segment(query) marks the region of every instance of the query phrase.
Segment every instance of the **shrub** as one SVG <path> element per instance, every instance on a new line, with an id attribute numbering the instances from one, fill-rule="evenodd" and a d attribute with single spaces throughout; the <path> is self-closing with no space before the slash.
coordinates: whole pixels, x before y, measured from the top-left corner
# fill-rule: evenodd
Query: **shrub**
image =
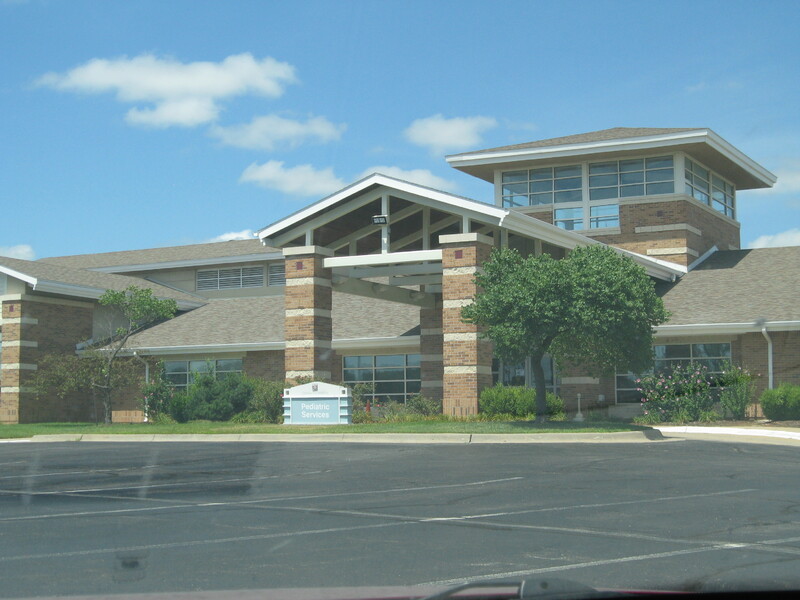
<path id="1" fill-rule="evenodd" d="M 186 393 L 187 397 L 185 411 L 187 420 L 199 420 L 222 421 L 229 420 L 234 414 L 242 412 L 246 409 L 254 394 L 255 385 L 253 380 L 237 373 L 233 373 L 219 379 L 208 373 L 195 374 L 195 380 L 187 389 Z"/>
<path id="2" fill-rule="evenodd" d="M 255 422 L 279 423 L 283 423 L 283 397 L 284 383 L 279 381 L 254 380 L 254 392 L 248 403 L 246 412 L 251 415 Z"/>
<path id="3" fill-rule="evenodd" d="M 406 405 L 409 412 L 416 415 L 429 416 L 438 415 L 442 414 L 442 405 L 440 401 L 429 399 L 421 394 L 417 394 L 407 400 Z"/>
<path id="4" fill-rule="evenodd" d="M 760 398 L 760 403 L 765 416 L 771 420 L 796 420 L 800 419 L 800 386 L 785 383 L 774 389 L 764 391 Z"/>
<path id="5" fill-rule="evenodd" d="M 691 364 L 687 365 L 676 365 L 671 371 L 649 375 L 638 380 L 643 397 L 642 402 L 643 415 L 648 423 L 656 423 L 664 421 L 681 422 L 697 421 L 711 414 L 715 400 L 710 390 L 707 368 L 703 365 Z"/>
<path id="6" fill-rule="evenodd" d="M 749 371 L 741 367 L 726 364 L 720 377 L 718 382 L 720 386 L 720 403 L 727 413 L 734 419 L 741 419 L 745 418 L 746 410 L 751 402 L 754 387 L 753 376 Z"/>
<path id="7" fill-rule="evenodd" d="M 504 414 L 517 418 L 534 418 L 536 405 L 536 389 L 519 386 L 505 386 L 497 383 L 494 387 L 483 389 L 479 399 L 479 411 L 489 416 Z M 565 407 L 562 399 L 549 392 L 546 395 L 547 411 L 548 417 L 552 420 L 565 420 Z"/>

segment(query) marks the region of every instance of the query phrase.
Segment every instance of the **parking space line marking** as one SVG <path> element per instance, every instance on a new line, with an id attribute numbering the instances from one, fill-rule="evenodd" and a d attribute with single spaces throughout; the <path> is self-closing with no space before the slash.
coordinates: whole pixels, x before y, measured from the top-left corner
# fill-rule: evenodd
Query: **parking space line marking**
<path id="1" fill-rule="evenodd" d="M 262 534 L 224 538 L 193 540 L 114 548 L 100 548 L 62 552 L 0 557 L 0 562 L 7 562 L 29 560 L 39 560 L 51 558 L 58 558 L 122 552 L 180 548 L 207 545 L 231 543 L 280 538 L 290 538 L 296 536 L 305 536 L 361 530 L 412 525 L 412 522 L 392 522 L 367 525 L 309 530 L 293 532 Z"/>
<path id="2" fill-rule="evenodd" d="M 732 490 L 699 494 L 695 494 L 676 496 L 671 496 L 647 499 L 622 501 L 606 503 L 601 503 L 548 507 L 522 510 L 459 516 L 453 517 L 432 517 L 425 520 L 434 521 L 465 520 L 527 514 L 539 512 L 554 512 L 578 509 L 591 508 L 599 508 L 656 502 L 677 500 L 755 492 L 759 490 L 752 488 L 748 489 Z"/>
<path id="3" fill-rule="evenodd" d="M 715 551 L 755 547 L 759 545 L 758 543 L 725 543 L 702 547 L 641 555 L 635 555 L 617 558 L 591 561 L 533 569 L 496 573 L 491 573 L 457 579 L 443 580 L 431 582 L 420 583 L 416 585 L 453 585 L 486 579 L 519 577 L 547 573 L 602 566 L 606 565 L 649 560 Z"/>
<path id="4" fill-rule="evenodd" d="M 402 488 L 395 488 L 380 490 L 372 490 L 327 494 L 281 497 L 263 498 L 240 501 L 220 502 L 188 503 L 180 505 L 175 504 L 167 506 L 101 510 L 102 511 L 87 511 L 38 515 L 29 515 L 18 517 L 0 517 L 0 522 L 36 520 L 40 519 L 119 514 L 185 508 L 208 507 L 237 506 L 299 500 L 317 499 L 406 492 L 468 487 L 507 482 L 523 479 L 523 477 L 512 477 L 500 479 L 487 480 L 457 484 L 448 484 Z M 32 495 L 39 495 L 52 494 L 51 492 L 33 492 Z M 9 490 L 0 490 L 0 493 L 9 493 Z M 135 497 L 126 499 L 137 501 Z M 134 486 L 130 489 L 138 489 L 139 486 Z M 13 495 L 21 492 L 12 491 Z M 61 495 L 69 492 L 60 492 Z"/>

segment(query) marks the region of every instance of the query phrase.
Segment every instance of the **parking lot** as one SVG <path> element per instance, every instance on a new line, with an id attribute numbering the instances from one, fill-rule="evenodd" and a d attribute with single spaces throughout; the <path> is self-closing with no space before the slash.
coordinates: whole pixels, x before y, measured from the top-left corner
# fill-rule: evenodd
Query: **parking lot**
<path id="1" fill-rule="evenodd" d="M 798 585 L 800 562 L 800 464 L 795 447 L 692 441 L 629 444 L 423 445 L 240 443 L 0 444 L 0 597 L 54 595 L 329 586 L 447 585 L 489 577 L 524 576 L 560 577 L 603 588 L 706 589 L 723 585 Z"/>

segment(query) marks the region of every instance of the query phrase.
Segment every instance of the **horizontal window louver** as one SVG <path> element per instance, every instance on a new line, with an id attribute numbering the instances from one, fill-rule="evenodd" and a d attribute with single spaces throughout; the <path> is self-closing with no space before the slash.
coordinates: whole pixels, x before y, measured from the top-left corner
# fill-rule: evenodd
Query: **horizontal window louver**
<path id="1" fill-rule="evenodd" d="M 264 274 L 263 267 L 238 267 L 236 268 L 218 269 L 197 271 L 196 282 L 196 288 L 199 291 L 210 290 L 224 290 L 259 287 L 263 286 L 264 282 Z"/>
<path id="2" fill-rule="evenodd" d="M 285 286 L 285 265 L 281 263 L 282 264 L 275 264 L 269 265 L 268 286 Z"/>

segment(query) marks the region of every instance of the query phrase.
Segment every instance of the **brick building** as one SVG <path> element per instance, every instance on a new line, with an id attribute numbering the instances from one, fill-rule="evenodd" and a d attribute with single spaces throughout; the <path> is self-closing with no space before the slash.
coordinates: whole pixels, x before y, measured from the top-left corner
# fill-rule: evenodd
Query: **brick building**
<path id="1" fill-rule="evenodd" d="M 131 338 L 131 353 L 164 360 L 170 382 L 185 387 L 197 370 L 238 371 L 272 379 L 310 377 L 335 381 L 374 383 L 377 395 L 401 401 L 418 392 L 442 400 L 446 414 L 474 414 L 480 390 L 497 380 L 531 385 L 531 364 L 507 365 L 493 360 L 491 345 L 474 326 L 461 322 L 460 311 L 475 295 L 474 275 L 494 247 L 510 246 L 526 254 L 547 253 L 559 259 L 576 247 L 603 242 L 636 260 L 655 281 L 672 318 L 656 331 L 655 366 L 688 360 L 703 361 L 713 372 L 727 359 L 759 372 L 759 389 L 785 381 L 800 383 L 800 247 L 741 251 L 735 192 L 773 186 L 776 177 L 708 129 L 615 129 L 455 155 L 447 158 L 451 166 L 489 182 L 495 187 L 493 205 L 375 174 L 258 231 L 258 240 L 51 258 L 33 262 L 0 258 L 0 295 L 3 304 L 0 385 L 0 422 L 88 419 L 88 408 L 80 398 L 64 407 L 34 395 L 25 384 L 44 352 L 72 352 L 86 338 L 101 339 L 112 316 L 95 302 L 104 289 L 123 289 L 132 282 L 178 301 L 182 314 Z M 561 372 L 547 359 L 548 385 L 572 406 L 578 393 L 591 404 L 629 415 L 639 407 L 631 373 L 595 379 L 578 372 Z M 136 398 L 121 399 L 118 411 L 136 410 Z"/>

